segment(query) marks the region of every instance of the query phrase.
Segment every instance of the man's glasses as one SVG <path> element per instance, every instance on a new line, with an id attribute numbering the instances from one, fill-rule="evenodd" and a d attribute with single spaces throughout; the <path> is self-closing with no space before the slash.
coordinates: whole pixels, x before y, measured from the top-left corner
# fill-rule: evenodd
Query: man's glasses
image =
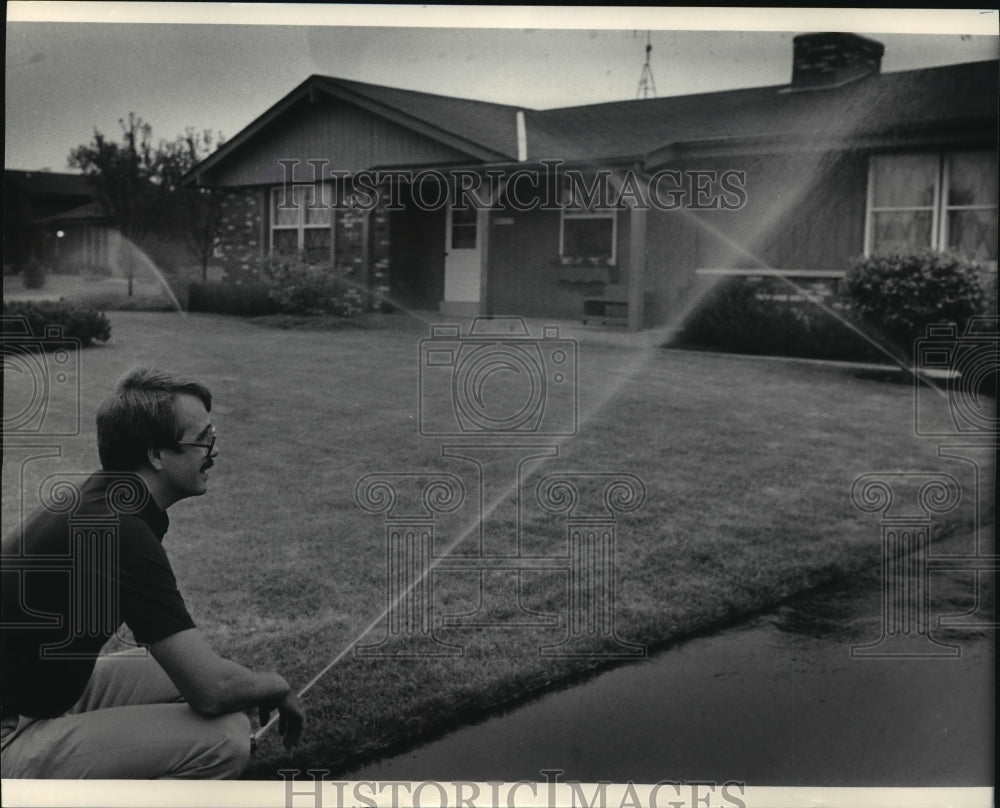
<path id="1" fill-rule="evenodd" d="M 206 456 L 211 456 L 213 450 L 217 439 L 217 433 L 214 427 L 211 427 L 208 437 L 208 442 L 190 442 L 178 441 L 176 445 L 183 446 L 189 446 L 198 447 L 206 449 Z"/>

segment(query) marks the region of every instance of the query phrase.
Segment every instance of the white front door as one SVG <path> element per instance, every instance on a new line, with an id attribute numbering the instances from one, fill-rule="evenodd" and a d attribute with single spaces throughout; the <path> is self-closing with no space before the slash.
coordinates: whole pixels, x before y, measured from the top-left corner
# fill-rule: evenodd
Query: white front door
<path id="1" fill-rule="evenodd" d="M 455 210 L 449 206 L 446 219 L 445 269 L 444 274 L 444 304 L 455 303 L 478 303 L 480 299 L 481 271 L 481 229 L 480 212 L 471 206 L 466 210 Z"/>

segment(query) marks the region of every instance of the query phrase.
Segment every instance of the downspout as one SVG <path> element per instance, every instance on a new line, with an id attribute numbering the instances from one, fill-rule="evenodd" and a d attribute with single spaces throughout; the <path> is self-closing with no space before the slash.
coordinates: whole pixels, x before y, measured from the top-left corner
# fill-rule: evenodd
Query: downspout
<path id="1" fill-rule="evenodd" d="M 527 147 L 527 136 L 525 119 L 523 110 L 517 110 L 516 115 L 517 149 L 517 158 L 519 162 L 525 162 L 528 156 Z"/>
<path id="2" fill-rule="evenodd" d="M 628 302 L 628 330 L 639 331 L 644 327 L 644 311 L 646 280 L 648 239 L 647 234 L 647 207 L 644 203 L 637 206 L 633 204 L 629 208 L 630 213 L 629 232 L 629 273 Z M 641 169 L 637 164 L 632 170 L 639 176 Z"/>
<path id="3" fill-rule="evenodd" d="M 491 196 L 488 205 L 477 213 L 477 221 L 480 243 L 480 299 L 479 310 L 481 315 L 493 317 L 493 307 L 489 292 L 489 276 L 491 259 L 490 255 L 489 230 L 491 220 L 490 210 L 497 200 Z M 517 156 L 518 162 L 525 162 L 527 158 L 527 136 L 525 118 L 523 110 L 517 110 L 515 117 L 516 126 Z"/>

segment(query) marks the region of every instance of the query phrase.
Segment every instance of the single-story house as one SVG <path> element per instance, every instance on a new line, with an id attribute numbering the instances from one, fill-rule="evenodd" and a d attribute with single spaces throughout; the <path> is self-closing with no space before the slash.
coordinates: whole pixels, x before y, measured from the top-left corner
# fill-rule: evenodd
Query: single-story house
<path id="1" fill-rule="evenodd" d="M 16 272 L 25 262 L 33 259 L 53 269 L 105 266 L 108 255 L 109 221 L 102 211 L 93 189 L 83 175 L 57 172 L 4 169 L 4 267 Z"/>
<path id="2" fill-rule="evenodd" d="M 796 36 L 788 85 L 537 110 L 424 93 L 317 75 L 311 76 L 192 170 L 188 181 L 226 190 L 225 261 L 234 271 L 277 253 L 300 251 L 404 306 L 461 315 L 520 315 L 557 318 L 584 318 L 586 306 L 614 300 L 630 328 L 660 326 L 683 312 L 706 273 L 777 272 L 794 277 L 835 277 L 859 254 L 905 247 L 958 250 L 996 270 L 998 81 L 1000 62 L 990 61 L 881 73 L 882 44 L 847 32 Z"/>

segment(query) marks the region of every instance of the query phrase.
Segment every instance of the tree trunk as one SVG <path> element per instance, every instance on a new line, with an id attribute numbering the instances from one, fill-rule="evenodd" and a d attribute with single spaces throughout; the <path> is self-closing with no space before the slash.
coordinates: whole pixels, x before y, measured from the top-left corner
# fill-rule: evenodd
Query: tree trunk
<path id="1" fill-rule="evenodd" d="M 124 257 L 126 274 L 128 283 L 128 287 L 127 296 L 131 298 L 133 295 L 133 291 L 135 271 L 135 260 L 134 249 L 130 240 L 126 239 L 125 244 L 126 248 Z"/>
<path id="2" fill-rule="evenodd" d="M 118 231 L 117 244 L 117 270 L 123 273 L 127 281 L 127 296 L 133 297 L 134 266 L 134 254 L 131 248 L 131 241 L 120 231 Z"/>

